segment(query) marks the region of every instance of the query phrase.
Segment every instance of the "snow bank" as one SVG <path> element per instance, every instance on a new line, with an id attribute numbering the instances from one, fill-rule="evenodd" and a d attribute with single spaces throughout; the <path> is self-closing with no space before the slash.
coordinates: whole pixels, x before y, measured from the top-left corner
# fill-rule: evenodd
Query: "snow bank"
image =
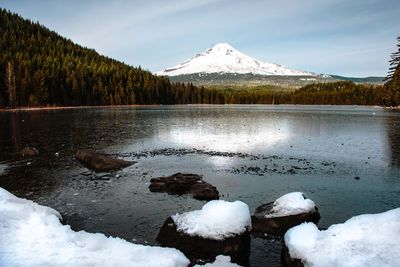
<path id="1" fill-rule="evenodd" d="M 134 266 L 138 267 L 157 266 L 171 267 L 188 265 L 189 261 L 181 252 L 175 249 L 154 247 L 133 244 L 119 238 L 107 237 L 102 234 L 94 234 L 83 231 L 77 232 L 72 231 L 70 227 L 59 223 L 60 214 L 53 209 L 39 205 L 29 200 L 18 198 L 0 187 L 0 266 L 8 267 L 17 266 L 110 266 Z"/>
<path id="2" fill-rule="evenodd" d="M 208 239 L 221 240 L 241 234 L 247 230 L 251 230 L 251 220 L 249 208 L 246 204 L 240 201 L 230 202 L 219 200 L 215 200 L 207 203 L 203 206 L 201 210 L 197 210 L 180 214 L 173 215 L 172 218 L 174 222 L 177 226 L 177 230 L 192 236 L 199 236 Z"/>
<path id="3" fill-rule="evenodd" d="M 229 256 L 219 255 L 219 257 L 218 255 L 213 263 L 208 263 L 204 265 L 195 265 L 194 267 L 231 267 L 242 267 L 234 263 L 231 263 L 231 259 Z"/>
<path id="4" fill-rule="evenodd" d="M 333 266 L 352 267 L 373 267 L 377 266 L 394 267 L 400 266 L 400 245 L 399 241 L 400 235 L 400 207 L 380 214 L 371 214 L 356 216 L 341 224 L 333 225 L 324 231 L 319 231 L 317 227 L 312 223 L 305 223 L 290 229 L 285 235 L 285 242 L 290 254 L 291 258 L 301 259 L 305 266 L 320 266 L 329 267 Z"/>
<path id="5" fill-rule="evenodd" d="M 273 203 L 273 207 L 270 213 L 265 215 L 266 218 L 280 217 L 283 216 L 296 215 L 302 213 L 306 213 L 314 211 L 316 206 L 314 202 L 310 199 L 306 199 L 303 193 L 299 192 L 293 192 L 284 195 L 279 198 Z"/>

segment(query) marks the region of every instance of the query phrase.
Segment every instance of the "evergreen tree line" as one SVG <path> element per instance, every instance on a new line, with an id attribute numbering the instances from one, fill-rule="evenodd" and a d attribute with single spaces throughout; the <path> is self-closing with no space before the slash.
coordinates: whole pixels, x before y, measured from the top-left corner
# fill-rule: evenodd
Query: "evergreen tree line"
<path id="1" fill-rule="evenodd" d="M 219 104 L 319 104 L 342 105 L 381 105 L 384 92 L 382 86 L 358 84 L 348 81 L 339 81 L 341 82 L 325 83 L 311 84 L 294 91 L 277 91 L 252 89 L 238 90 L 230 90 L 201 88 L 199 91 L 203 96 L 211 95 L 212 102 L 204 101 L 199 103 L 212 104 L 214 103 Z M 192 102 L 184 102 L 181 104 L 194 103 Z M 208 100 L 207 97 L 202 99 Z"/>
<path id="2" fill-rule="evenodd" d="M 40 25 L 24 19 L 1 8 L 0 10 L 0 107 L 40 106 L 103 105 L 138 104 L 288 104 L 343 104 L 378 105 L 382 104 L 383 90 L 381 86 L 363 85 L 358 85 L 351 82 L 343 82 L 308 85 L 293 92 L 287 91 L 277 92 L 273 90 L 227 90 L 199 87 L 192 84 L 172 83 L 168 78 L 155 76 L 149 72 L 100 55 L 95 51 L 75 44 L 71 41 Z M 395 80 L 396 72 L 391 80 Z"/>

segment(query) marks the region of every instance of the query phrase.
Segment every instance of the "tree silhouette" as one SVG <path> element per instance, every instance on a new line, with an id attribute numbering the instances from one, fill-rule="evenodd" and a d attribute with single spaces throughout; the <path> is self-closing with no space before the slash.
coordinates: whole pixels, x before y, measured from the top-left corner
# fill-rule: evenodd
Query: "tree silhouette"
<path id="1" fill-rule="evenodd" d="M 386 78 L 385 88 L 384 103 L 387 106 L 391 106 L 395 107 L 400 105 L 400 37 L 397 38 L 398 44 L 397 43 L 398 50 L 391 55 L 390 65 L 387 77 Z"/>

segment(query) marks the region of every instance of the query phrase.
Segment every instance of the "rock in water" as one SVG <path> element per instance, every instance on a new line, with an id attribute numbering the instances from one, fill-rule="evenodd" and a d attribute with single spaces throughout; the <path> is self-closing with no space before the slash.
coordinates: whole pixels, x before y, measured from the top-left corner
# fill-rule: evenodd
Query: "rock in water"
<path id="1" fill-rule="evenodd" d="M 196 210 L 180 214 L 176 214 L 168 218 L 164 223 L 156 239 L 164 246 L 177 248 L 181 251 L 194 262 L 198 260 L 213 261 L 216 256 L 221 255 L 231 256 L 232 262 L 247 266 L 249 261 L 251 220 L 249 208 L 246 204 L 240 201 L 231 202 L 220 200 L 212 200 L 204 205 L 201 210 Z"/>
<path id="2" fill-rule="evenodd" d="M 279 198 L 274 202 L 272 202 L 259 206 L 252 217 L 252 232 L 279 236 L 284 234 L 290 228 L 304 222 L 311 222 L 318 223 L 320 216 L 318 209 L 313 201 L 305 197 L 303 193 L 299 192 L 294 192 L 285 195 Z"/>
<path id="3" fill-rule="evenodd" d="M 151 192 L 165 192 L 171 194 L 181 195 L 186 194 L 192 194 L 195 199 L 202 200 L 214 200 L 219 198 L 219 193 L 215 187 L 208 183 L 202 180 L 202 177 L 196 174 L 187 174 L 177 173 L 171 176 L 154 178 L 153 178 L 149 187 Z"/>
<path id="4" fill-rule="evenodd" d="M 121 169 L 131 165 L 136 162 L 134 162 L 117 159 L 111 157 L 106 155 L 100 154 L 95 151 L 91 149 L 81 149 L 75 154 L 76 159 L 88 168 L 93 170 L 97 172 L 104 172 Z"/>
<path id="5" fill-rule="evenodd" d="M 39 151 L 34 147 L 26 147 L 20 151 L 20 154 L 25 157 L 30 157 L 37 156 L 39 155 Z"/>
<path id="6" fill-rule="evenodd" d="M 250 248 L 250 235 L 248 231 L 233 237 L 227 238 L 223 240 L 218 240 L 208 239 L 197 236 L 191 236 L 177 230 L 177 226 L 170 216 L 164 223 L 157 237 L 157 241 L 159 241 L 162 246 L 176 248 L 181 251 L 192 261 L 200 260 L 213 261 L 215 257 L 221 254 L 230 256 L 233 262 L 246 266 L 249 264 Z"/>

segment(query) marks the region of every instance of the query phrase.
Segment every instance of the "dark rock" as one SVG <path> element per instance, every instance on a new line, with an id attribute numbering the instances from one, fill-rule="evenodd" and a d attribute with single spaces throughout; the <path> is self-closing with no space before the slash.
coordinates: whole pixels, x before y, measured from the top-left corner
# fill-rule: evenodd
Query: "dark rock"
<path id="1" fill-rule="evenodd" d="M 284 243 L 282 247 L 281 258 L 281 266 L 284 267 L 304 267 L 304 264 L 298 259 L 292 259 L 290 256 L 289 251 L 286 245 Z"/>
<path id="2" fill-rule="evenodd" d="M 184 253 L 193 263 L 200 259 L 206 261 L 214 261 L 215 257 L 221 254 L 231 256 L 231 261 L 240 265 L 245 266 L 249 266 L 250 246 L 250 235 L 248 231 L 240 235 L 222 240 L 217 240 L 207 239 L 196 236 L 190 236 L 184 233 L 178 231 L 176 225 L 170 216 L 164 223 L 157 237 L 157 241 L 163 246 L 176 248 Z"/>
<path id="3" fill-rule="evenodd" d="M 360 180 L 360 177 L 359 176 L 355 176 L 354 179 L 356 180 Z"/>
<path id="4" fill-rule="evenodd" d="M 136 162 L 127 161 L 119 159 L 116 159 L 106 155 L 100 154 L 95 151 L 91 149 L 81 149 L 75 154 L 76 159 L 88 168 L 97 172 L 104 172 L 121 169 L 131 165 Z"/>
<path id="5" fill-rule="evenodd" d="M 39 155 L 39 151 L 34 147 L 26 147 L 20 151 L 20 154 L 25 157 L 30 157 L 37 156 Z"/>
<path id="6" fill-rule="evenodd" d="M 181 195 L 186 194 L 192 194 L 195 199 L 202 200 L 213 200 L 219 198 L 219 193 L 215 187 L 208 183 L 202 180 L 202 177 L 196 174 L 187 174 L 177 173 L 173 175 L 165 177 L 152 178 L 149 188 L 151 192 L 165 192 L 171 194 Z"/>
<path id="7" fill-rule="evenodd" d="M 313 222 L 317 224 L 320 218 L 320 215 L 316 206 L 314 211 L 310 212 L 306 212 L 294 215 L 285 216 L 277 217 L 265 217 L 265 215 L 271 213 L 271 209 L 273 208 L 273 202 L 264 204 L 256 208 L 254 215 L 252 217 L 252 232 L 256 234 L 259 233 L 277 236 L 283 236 L 287 230 L 291 228 L 304 222 Z"/>
<path id="8" fill-rule="evenodd" d="M 74 214 L 62 214 L 62 218 L 61 223 L 64 225 L 69 225 L 73 231 L 79 231 L 83 229 L 85 225 L 85 219 L 78 214 L 76 213 L 72 213 Z"/>

